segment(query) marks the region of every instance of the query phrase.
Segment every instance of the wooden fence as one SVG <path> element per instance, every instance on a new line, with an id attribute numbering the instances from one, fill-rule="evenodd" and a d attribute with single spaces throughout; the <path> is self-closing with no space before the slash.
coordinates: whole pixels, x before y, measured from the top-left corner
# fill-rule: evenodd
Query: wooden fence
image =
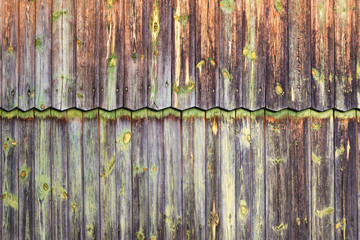
<path id="1" fill-rule="evenodd" d="M 64 112 L 53 110 L 24 112 L 17 110 L 1 113 L 1 182 L 2 190 L 1 213 L 1 239 L 216 239 L 353 239 L 357 239 L 359 226 L 358 203 L 359 184 L 358 169 L 360 125 L 360 115 L 358 111 L 341 112 L 330 110 L 323 112 L 308 110 L 297 112 L 286 110 L 275 112 L 260 110 L 252 112 L 241 109 L 229 112 L 218 109 L 206 111 L 191 109 L 182 112 L 171 109 L 156 112 L 146 109 L 131 112 L 123 109 L 109 112 L 95 109 L 87 112 L 72 109 Z"/>

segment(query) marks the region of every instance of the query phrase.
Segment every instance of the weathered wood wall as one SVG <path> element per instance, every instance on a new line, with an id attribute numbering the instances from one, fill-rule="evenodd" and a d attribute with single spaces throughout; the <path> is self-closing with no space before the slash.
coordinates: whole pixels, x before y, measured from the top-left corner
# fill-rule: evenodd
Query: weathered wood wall
<path id="1" fill-rule="evenodd" d="M 122 109 L 109 112 L 97 109 L 86 112 L 73 109 L 61 112 L 56 110 L 2 111 L 0 120 L 1 138 L 1 169 L 0 182 L 2 198 L 0 239 L 216 239 L 357 239 L 359 226 L 359 185 L 358 168 L 360 128 L 360 113 L 355 110 L 344 112 L 330 110 L 323 112 L 308 110 L 298 112 L 287 110 L 276 112 L 261 110 L 251 112 L 241 109 L 228 112 L 217 108 L 207 111 L 193 108 L 182 112 L 172 109 L 160 111 L 144 109 L 133 112 Z"/>
<path id="2" fill-rule="evenodd" d="M 242 108 L 253 110 L 265 108 L 272 110 L 290 109 L 301 110 L 312 108 L 320 111 L 334 108 L 344 111 L 360 107 L 360 27 L 359 0 L 263 0 L 259 1 L 245 0 L 88 0 L 1 0 L 0 6 L 0 104 L 2 109 L 11 110 L 18 107 L 25 111 L 32 108 L 43 110 L 50 107 L 60 110 L 76 107 L 83 110 L 98 108 L 113 110 L 122 107 L 132 110 L 137 110 L 146 107 L 157 110 L 173 107 L 181 110 L 196 107 L 205 110 L 218 107 L 228 110 Z"/>

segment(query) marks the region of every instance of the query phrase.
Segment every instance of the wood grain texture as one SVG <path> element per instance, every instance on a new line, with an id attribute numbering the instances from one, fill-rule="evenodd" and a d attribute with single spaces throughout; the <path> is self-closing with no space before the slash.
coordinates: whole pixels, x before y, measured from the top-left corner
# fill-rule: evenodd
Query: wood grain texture
<path id="1" fill-rule="evenodd" d="M 288 107 L 298 110 L 302 110 L 311 107 L 311 58 L 310 29 L 311 31 L 310 16 L 311 10 L 310 1 L 289 0 L 288 3 L 289 48 L 289 57 L 288 61 L 289 74 L 288 99 Z"/>
<path id="2" fill-rule="evenodd" d="M 67 112 L 66 118 L 67 124 L 67 138 L 68 174 L 69 178 L 68 185 L 68 230 L 70 239 L 84 239 L 84 233 L 85 229 L 84 222 L 84 202 L 83 198 L 84 194 L 83 183 L 83 150 L 81 146 L 83 142 L 83 136 L 82 127 L 83 115 L 82 111 L 76 109 L 72 109 Z"/>
<path id="3" fill-rule="evenodd" d="M 124 106 L 133 110 L 135 110 L 147 106 L 147 52 L 147 33 L 149 25 L 146 23 L 147 19 L 147 5 L 145 0 L 124 0 L 125 22 L 124 39 Z"/>
<path id="4" fill-rule="evenodd" d="M 250 169 L 251 165 L 250 152 L 251 137 L 250 132 L 250 112 L 243 110 L 240 109 L 236 110 L 235 127 L 236 128 L 235 135 L 235 147 L 236 155 L 235 172 L 236 176 L 235 183 L 236 189 L 235 193 L 236 225 L 236 239 L 243 239 L 243 240 L 251 238 L 251 221 L 250 208 L 252 204 L 251 201 L 251 188 Z"/>
<path id="5" fill-rule="evenodd" d="M 18 87 L 19 101 L 19 108 L 25 111 L 29 109 L 34 107 L 35 83 L 34 85 L 35 77 L 35 46 L 34 42 L 35 36 L 35 1 L 29 0 L 24 1 L 19 1 L 19 36 L 19 83 Z"/>
<path id="6" fill-rule="evenodd" d="M 148 89 L 147 92 L 147 106 L 154 109 L 162 109 L 171 106 L 171 61 L 172 55 L 171 40 L 172 18 L 173 20 L 172 11 L 172 0 L 151 0 L 147 2 L 147 15 L 149 27 L 147 34 L 148 73 L 147 84 Z"/>
<path id="7" fill-rule="evenodd" d="M 36 17 L 36 34 L 35 45 L 36 49 L 35 54 L 35 107 L 40 110 L 46 109 L 52 105 L 51 99 L 52 87 L 51 81 L 52 75 L 51 77 L 52 66 L 51 62 L 52 36 L 51 37 L 52 29 L 52 0 L 34 0 L 36 5 Z"/>
<path id="8" fill-rule="evenodd" d="M 132 148 L 131 141 L 131 111 L 121 109 L 116 111 L 116 181 L 117 203 L 117 212 L 118 234 L 118 238 L 124 240 L 132 238 L 132 191 L 131 152 Z"/>
<path id="9" fill-rule="evenodd" d="M 220 205 L 220 164 L 221 159 L 220 140 L 221 140 L 219 131 L 221 120 L 221 114 L 220 109 L 216 108 L 211 110 L 206 111 L 206 123 L 205 127 L 206 145 L 206 153 L 205 158 L 206 162 L 205 169 L 205 174 L 206 178 L 205 183 L 206 204 L 205 213 L 207 223 L 205 233 L 205 239 L 215 239 L 219 235 L 220 227 L 219 223 Z"/>
<path id="10" fill-rule="evenodd" d="M 85 239 L 100 239 L 100 235 L 101 231 L 100 226 L 100 186 L 99 161 L 100 163 L 99 154 L 99 119 L 99 111 L 96 109 L 83 113 L 83 146 L 82 144 L 83 152 L 84 176 L 84 199 L 83 197 L 84 205 L 84 217 L 85 235 Z"/>
<path id="11" fill-rule="evenodd" d="M 185 0 L 175 0 L 173 3 L 172 38 L 172 46 L 173 50 L 172 65 L 172 107 L 183 110 L 195 106 L 195 24 L 196 20 L 195 9 L 195 1 Z"/>
<path id="12" fill-rule="evenodd" d="M 164 153 L 163 144 L 163 124 L 162 111 L 157 112 L 149 110 L 147 112 L 148 123 L 147 126 L 147 152 L 149 171 L 149 190 L 148 194 L 149 200 L 149 239 L 159 239 L 163 236 L 164 226 L 164 222 L 163 218 L 164 214 L 164 172 L 163 151 Z"/>
<path id="13" fill-rule="evenodd" d="M 266 68 L 266 107 L 271 110 L 280 110 L 288 107 L 289 73 L 288 68 L 289 61 L 288 50 L 289 46 L 288 33 L 288 0 L 277 0 L 275 1 L 266 1 L 266 40 L 265 44 Z"/>
<path id="14" fill-rule="evenodd" d="M 312 92 L 312 108 L 319 110 L 325 110 L 334 107 L 334 82 L 335 78 L 334 69 L 334 33 L 334 0 L 312 0 L 311 5 L 311 68 L 312 82 L 311 86 Z"/>
<path id="15" fill-rule="evenodd" d="M 265 54 L 264 46 L 265 34 L 264 30 L 265 26 L 265 1 L 257 1 L 243 0 L 242 15 L 243 20 L 242 25 L 243 34 L 242 41 L 242 84 L 243 84 L 242 88 L 243 96 L 242 100 L 244 108 L 254 110 L 265 106 Z"/>
<path id="16" fill-rule="evenodd" d="M 360 26 L 358 23 L 357 25 L 357 46 L 357 53 L 356 60 L 357 58 L 356 65 L 356 75 L 357 97 L 357 108 L 360 108 L 360 70 L 360 32 Z M 360 20 L 360 16 L 359 12 L 360 6 L 360 2 L 358 1 L 357 0 L 357 5 L 356 7 L 358 12 L 356 13 L 357 18 L 356 22 L 359 22 Z M 0 32 L 1 34 L 1 29 Z"/>
<path id="17" fill-rule="evenodd" d="M 2 49 L 1 74 L 2 74 L 1 91 L 2 108 L 6 110 L 10 110 L 14 108 L 18 107 L 18 83 L 19 71 L 18 73 L 19 65 L 19 55 L 18 43 L 19 39 L 18 28 L 18 18 L 19 2 L 11 0 L 5 0 L 1 2 L 0 8 L 1 14 L 1 40 L 2 44 L 1 51 Z"/>
<path id="18" fill-rule="evenodd" d="M 52 174 L 51 178 L 52 186 L 52 217 L 51 219 L 53 223 L 52 234 L 52 239 L 63 239 L 68 237 L 68 186 L 69 178 L 68 173 L 67 140 L 67 131 L 66 112 L 60 112 L 55 110 L 51 110 L 51 128 L 52 132 L 51 139 L 51 152 L 52 166 L 51 164 Z"/>
<path id="19" fill-rule="evenodd" d="M 219 95 L 220 91 L 219 86 L 219 49 L 218 38 L 219 30 L 218 26 L 219 4 L 219 0 L 212 1 L 204 0 L 200 0 L 196 2 L 195 10 L 196 12 L 196 18 L 195 43 L 196 47 L 195 56 L 195 90 L 196 106 L 202 109 L 208 109 L 220 106 L 219 105 Z"/>
<path id="20" fill-rule="evenodd" d="M 34 111 L 32 110 L 25 112 L 18 112 L 18 145 L 19 167 L 18 165 L 19 187 L 18 205 L 19 213 L 19 239 L 35 239 L 35 223 L 33 220 L 35 217 L 35 202 L 34 200 L 36 188 L 35 183 L 35 175 L 34 171 L 35 167 L 34 156 L 35 156 L 34 137 Z"/>
<path id="21" fill-rule="evenodd" d="M 35 193 L 35 219 L 32 220 L 35 222 L 35 239 L 47 239 L 51 238 L 51 231 L 52 227 L 51 220 L 51 203 L 52 199 L 51 188 L 52 190 L 51 179 L 52 174 L 51 167 L 51 145 L 49 139 L 51 139 L 51 112 L 49 109 L 42 112 L 38 111 L 35 111 L 34 130 L 34 145 L 36 150 L 35 153 L 35 170 L 34 168 L 36 190 Z"/>
<path id="22" fill-rule="evenodd" d="M 311 126 L 310 110 L 304 110 L 300 112 L 289 111 L 289 118 L 288 122 L 289 132 L 290 135 L 288 144 L 289 148 L 289 156 L 291 169 L 290 173 L 291 191 L 290 190 L 291 203 L 289 224 L 291 231 L 290 239 L 294 239 L 298 238 L 303 239 L 311 239 L 311 215 L 312 211 L 311 204 L 311 140 L 310 124 Z"/>
<path id="23" fill-rule="evenodd" d="M 334 0 L 334 10 L 335 32 L 335 104 L 335 108 L 344 111 L 351 109 L 357 106 L 356 75 L 356 44 L 356 9 L 355 0 Z"/>
<path id="24" fill-rule="evenodd" d="M 182 184 L 182 193 L 183 191 L 182 199 L 183 205 L 182 209 L 183 215 L 183 233 L 184 239 L 205 239 L 205 232 L 207 223 L 205 216 L 205 201 L 206 197 L 205 192 L 205 126 L 205 112 L 197 109 L 190 109 L 183 112 L 182 117 L 182 167 L 183 171 Z"/>
<path id="25" fill-rule="evenodd" d="M 357 171 L 357 141 L 356 136 L 357 130 L 356 115 L 356 111 L 352 110 L 345 113 L 334 111 L 334 131 L 335 167 L 335 227 L 335 237 L 338 239 L 358 239 L 358 214 Z"/>
<path id="26" fill-rule="evenodd" d="M 289 239 L 290 233 L 290 212 L 291 200 L 290 195 L 291 185 L 288 184 L 290 178 L 291 166 L 289 155 L 289 117 L 289 110 L 284 110 L 277 112 L 265 111 L 265 142 L 267 143 L 265 146 L 265 153 L 266 161 L 265 165 L 266 177 L 265 181 L 266 183 L 266 239 Z"/>
<path id="27" fill-rule="evenodd" d="M 165 197 L 164 208 L 165 206 L 164 215 L 164 232 L 163 239 L 182 239 L 183 226 L 182 225 L 182 204 L 181 200 L 182 194 L 181 182 L 182 176 L 182 167 L 181 163 L 182 159 L 181 146 L 181 113 L 172 109 L 167 109 L 163 111 L 163 120 L 164 156 L 164 170 L 165 176 L 164 191 Z"/>
<path id="28" fill-rule="evenodd" d="M 100 1 L 99 42 L 99 85 L 100 90 L 99 101 L 99 106 L 107 110 L 112 110 L 123 106 L 123 51 L 123 39 L 124 35 L 123 20 L 123 1 Z"/>
<path id="29" fill-rule="evenodd" d="M 63 110 L 77 106 L 76 105 L 76 71 L 75 73 L 76 65 L 76 36 L 75 0 L 58 0 L 56 1 L 52 1 L 52 45 L 51 49 L 52 73 L 51 80 L 52 78 L 52 90 L 51 94 L 52 98 L 52 107 L 59 110 Z M 42 45 L 40 38 L 39 47 L 40 49 Z"/>
<path id="30" fill-rule="evenodd" d="M 220 100 L 219 98 L 220 107 L 230 110 L 241 107 L 242 105 L 242 98 L 243 94 L 242 87 L 242 77 L 241 73 L 242 59 L 242 35 L 243 37 L 242 28 L 242 0 L 236 0 L 234 1 L 227 0 L 223 1 L 220 1 L 219 5 L 220 9 L 219 18 L 219 69 L 220 73 L 219 80 Z"/>
<path id="31" fill-rule="evenodd" d="M 334 195 L 334 188 L 335 184 L 334 179 L 334 127 L 333 110 L 329 110 L 321 113 L 315 111 L 311 111 L 311 158 L 311 187 L 312 191 L 311 222 L 311 238 L 320 239 L 335 239 L 334 230 L 335 225 L 334 220 Z"/>
<path id="32" fill-rule="evenodd" d="M 18 123 L 17 119 L 18 115 L 18 110 L 14 110 L 10 112 L 2 111 L 2 141 L 2 176 L 1 180 L 2 186 L 2 216 L 1 220 L 2 232 L 2 239 L 14 239 L 18 238 L 19 225 L 18 206 L 19 202 L 18 201 L 19 192 L 18 183 L 18 150 L 19 152 L 18 145 Z"/>

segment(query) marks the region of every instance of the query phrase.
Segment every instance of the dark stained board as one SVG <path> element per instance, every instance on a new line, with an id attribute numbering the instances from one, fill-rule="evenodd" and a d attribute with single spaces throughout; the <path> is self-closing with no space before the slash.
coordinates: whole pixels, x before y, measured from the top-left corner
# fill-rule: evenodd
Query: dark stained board
<path id="1" fill-rule="evenodd" d="M 297 112 L 289 111 L 288 129 L 289 137 L 288 143 L 290 164 L 291 170 L 289 176 L 290 178 L 288 182 L 291 190 L 289 193 L 289 199 L 291 199 L 290 206 L 290 213 L 289 225 L 291 232 L 290 239 L 294 239 L 298 238 L 303 239 L 311 239 L 311 217 L 313 212 L 311 206 L 311 135 L 310 128 L 311 122 L 310 109 Z"/>
<path id="2" fill-rule="evenodd" d="M 52 187 L 51 182 L 52 173 L 51 164 L 51 141 L 48 140 L 52 137 L 51 126 L 51 110 L 50 109 L 43 111 L 35 111 L 34 130 L 34 148 L 36 149 L 35 154 L 35 165 L 34 169 L 35 179 L 35 184 L 36 188 L 34 202 L 35 200 L 35 218 L 33 219 L 35 226 L 35 239 L 47 239 L 51 238 L 51 230 L 52 226 L 51 221 L 51 206 L 52 196 L 51 191 Z"/>
<path id="3" fill-rule="evenodd" d="M 99 100 L 99 106 L 107 110 L 112 110 L 123 106 L 123 39 L 124 35 L 123 22 L 123 1 L 100 1 L 100 10 L 99 43 L 98 47 L 99 55 L 99 87 L 100 91 Z"/>
<path id="4" fill-rule="evenodd" d="M 183 233 L 184 239 L 205 239 L 205 232 L 207 223 L 205 216 L 205 200 L 206 196 L 205 191 L 205 134 L 205 112 L 194 108 L 183 112 L 182 117 L 182 168 L 183 173 L 182 182 L 183 221 Z"/>
<path id="5" fill-rule="evenodd" d="M 19 2 L 11 0 L 5 0 L 0 3 L 1 28 L 0 26 L 1 42 L 1 80 L 1 92 L 2 108 L 6 110 L 10 110 L 14 108 L 18 107 L 18 80 L 19 74 L 18 70 L 19 66 L 19 60 L 18 53 L 19 55 L 18 44 L 18 18 Z"/>
<path id="6" fill-rule="evenodd" d="M 333 144 L 334 136 L 334 127 L 333 110 L 329 110 L 324 112 L 318 112 L 311 110 L 311 124 L 310 128 L 311 140 L 311 181 L 312 197 L 311 204 L 312 202 L 311 211 L 311 239 L 335 239 L 334 230 L 335 225 L 334 220 L 334 195 L 334 142 Z"/>
<path id="7" fill-rule="evenodd" d="M 19 101 L 19 108 L 25 111 L 29 109 L 34 107 L 35 91 L 34 87 L 35 73 L 35 39 L 35 1 L 29 0 L 24 1 L 19 1 L 19 36 L 19 83 L 18 87 Z"/>
<path id="8" fill-rule="evenodd" d="M 291 165 L 289 155 L 289 122 L 288 120 L 289 110 L 284 110 L 277 112 L 265 111 L 265 142 L 270 144 L 265 144 L 265 152 L 266 162 L 265 166 L 266 176 L 265 180 L 266 188 L 266 239 L 289 239 L 290 231 L 290 200 L 291 202 L 290 193 L 291 186 L 289 183 Z"/>
<path id="9" fill-rule="evenodd" d="M 52 49 L 51 47 L 52 74 L 51 78 L 52 82 L 52 90 L 51 94 L 52 98 L 52 107 L 56 109 L 62 110 L 74 107 L 76 106 L 75 100 L 76 92 L 76 74 L 75 70 L 76 66 L 76 46 L 77 42 L 75 38 L 76 29 L 75 6 L 75 0 L 58 0 L 52 2 L 52 14 L 51 18 L 52 24 Z M 38 41 L 38 48 L 41 48 L 42 43 Z"/>
<path id="10" fill-rule="evenodd" d="M 358 210 L 357 177 L 357 141 L 356 143 L 357 130 L 356 111 L 352 110 L 345 113 L 334 111 L 334 133 L 335 176 L 335 224 L 335 235 L 336 239 L 358 239 Z"/>
<path id="11" fill-rule="evenodd" d="M 266 1 L 266 39 L 265 43 L 266 69 L 266 107 L 271 110 L 280 110 L 286 108 L 288 105 L 288 94 L 289 72 L 288 66 L 289 62 L 288 49 L 289 45 L 288 36 L 288 0 L 277 0 L 275 1 Z"/>
<path id="12" fill-rule="evenodd" d="M 219 79 L 220 101 L 220 106 L 228 110 L 231 110 L 242 106 L 242 94 L 243 96 L 242 87 L 241 69 L 242 63 L 242 20 L 242 1 L 240 0 L 233 1 L 229 0 L 224 0 L 219 2 L 220 11 L 219 12 L 219 55 L 220 53 L 219 62 L 219 70 L 220 74 Z"/>
<path id="13" fill-rule="evenodd" d="M 195 25 L 196 26 L 195 33 L 195 44 L 196 48 L 195 53 L 195 89 L 196 107 L 206 110 L 212 108 L 219 106 L 219 69 L 219 38 L 218 40 L 219 30 L 218 25 L 219 5 L 218 1 L 198 0 L 195 5 L 196 18 Z"/>
<path id="14" fill-rule="evenodd" d="M 312 108 L 319 110 L 325 110 L 334 107 L 334 83 L 335 79 L 334 70 L 334 28 L 334 0 L 312 0 L 311 3 L 311 68 L 312 83 L 311 81 L 312 99 Z"/>
<path id="15" fill-rule="evenodd" d="M 52 239 L 63 239 L 68 237 L 68 183 L 70 179 L 68 175 L 67 138 L 67 131 L 66 112 L 60 112 L 56 110 L 51 110 L 51 128 L 52 132 L 51 139 L 51 152 L 52 166 L 51 164 L 52 174 L 51 178 L 52 184 L 52 220 L 53 224 L 52 233 Z"/>
<path id="16" fill-rule="evenodd" d="M 83 193 L 84 195 L 83 184 L 83 150 L 81 146 L 83 141 L 82 123 L 83 119 L 83 112 L 76 109 L 72 109 L 67 112 L 66 118 L 67 124 L 67 146 L 68 168 L 68 175 L 69 179 L 68 184 L 68 233 L 70 239 L 84 239 L 84 231 L 85 227 L 83 222 L 84 206 Z"/>
<path id="17" fill-rule="evenodd" d="M 118 235 L 118 239 L 126 240 L 132 238 L 132 184 L 131 161 L 131 148 L 132 150 L 131 141 L 131 112 L 127 110 L 121 109 L 116 111 L 116 181 L 117 203 L 117 213 Z"/>
<path id="18" fill-rule="evenodd" d="M 148 63 L 147 94 L 147 106 L 153 109 L 162 109 L 171 106 L 171 65 L 172 49 L 171 45 L 172 29 L 172 21 L 173 17 L 172 12 L 172 0 L 149 0 L 147 3 L 148 32 L 147 33 L 147 50 L 148 58 L 147 65 Z"/>
<path id="19" fill-rule="evenodd" d="M 187 0 L 177 0 L 173 1 L 172 22 L 172 46 L 173 50 L 172 65 L 172 107 L 183 110 L 195 106 L 195 23 L 196 19 L 195 10 L 195 1 Z"/>
<path id="20" fill-rule="evenodd" d="M 155 111 L 148 110 L 147 113 L 148 122 L 147 127 L 147 154 L 149 170 L 149 190 L 148 194 L 149 198 L 149 239 L 159 239 L 163 236 L 164 224 L 163 218 L 164 214 L 164 176 L 163 147 L 163 124 L 162 111 L 155 112 Z"/>
<path id="21" fill-rule="evenodd" d="M 240 50 L 242 54 L 242 63 L 241 67 L 242 75 L 242 92 L 243 94 L 242 99 L 243 107 L 247 109 L 254 110 L 261 108 L 265 106 L 265 73 L 266 69 L 265 64 L 265 54 L 264 43 L 266 35 L 265 34 L 265 1 L 259 1 L 243 0 L 242 11 L 242 47 Z"/>
<path id="22" fill-rule="evenodd" d="M 355 64 L 356 66 L 356 49 L 357 45 L 356 36 L 356 0 L 334 0 L 335 42 L 335 94 L 335 108 L 344 111 L 351 109 L 357 106 L 356 74 Z"/>
<path id="23" fill-rule="evenodd" d="M 24 112 L 18 111 L 18 144 L 19 164 L 18 168 L 19 184 L 18 207 L 19 215 L 19 239 L 35 239 L 35 223 L 33 220 L 35 217 L 35 202 L 34 200 L 36 188 L 35 183 L 35 171 L 34 173 L 35 166 L 34 157 L 35 153 L 34 140 L 34 110 Z"/>
<path id="24" fill-rule="evenodd" d="M 109 112 L 103 110 L 99 110 L 99 135 L 100 177 L 100 216 L 102 216 L 100 224 L 101 239 L 117 239 L 118 237 L 117 225 L 116 206 L 116 158 L 115 138 L 116 130 L 115 111 Z"/>
<path id="25" fill-rule="evenodd" d="M 36 22 L 35 30 L 36 28 L 36 38 L 32 41 L 35 41 L 35 106 L 37 109 L 42 110 L 46 109 L 52 106 L 51 98 L 52 88 L 51 81 L 52 75 L 51 77 L 52 66 L 51 62 L 52 36 L 51 37 L 52 29 L 52 0 L 34 0 L 36 12 L 35 20 Z"/>
<path id="26" fill-rule="evenodd" d="M 181 141 L 181 112 L 171 109 L 167 109 L 163 111 L 163 121 L 164 161 L 164 171 L 165 175 L 164 190 L 164 230 L 163 239 L 183 239 L 182 232 L 182 203 L 181 199 L 182 193 L 181 176 L 182 178 L 181 153 L 182 148 Z"/>
<path id="27" fill-rule="evenodd" d="M 2 235 L 2 239 L 16 239 L 18 236 L 19 226 L 18 205 L 19 205 L 18 198 L 19 194 L 18 181 L 18 143 L 18 123 L 17 119 L 18 115 L 18 110 L 14 110 L 10 112 L 2 111 L 2 128 L 1 126 L 2 134 L 1 144 L 2 154 L 2 170 L 1 168 L 2 176 L 1 178 L 2 188 L 1 192 L 2 196 L 2 212 L 1 217 Z"/>
<path id="28" fill-rule="evenodd" d="M 250 127 L 250 112 L 245 110 L 239 109 L 236 110 L 235 127 L 235 149 L 236 153 L 235 172 L 236 177 L 235 182 L 236 189 L 235 194 L 235 202 L 236 230 L 236 239 L 241 239 L 243 240 L 251 238 L 251 218 L 250 214 L 251 200 L 251 188 L 250 169 L 251 165 L 250 161 L 250 146 L 251 142 Z"/>
<path id="29" fill-rule="evenodd" d="M 84 178 L 84 199 L 83 197 L 84 205 L 84 215 L 85 237 L 87 239 L 100 239 L 100 235 L 101 231 L 100 226 L 100 203 L 99 199 L 100 195 L 100 191 L 99 156 L 99 137 L 98 124 L 99 119 L 98 115 L 99 113 L 98 109 L 97 109 L 86 112 L 83 113 L 83 142 L 82 146 L 83 150 L 83 158 L 84 170 L 83 174 Z"/>
<path id="30" fill-rule="evenodd" d="M 123 55 L 124 61 L 124 106 L 133 110 L 135 110 L 147 106 L 147 78 L 148 74 L 147 65 L 147 38 L 149 26 L 147 19 L 147 5 L 145 0 L 124 0 L 124 15 L 125 20 L 124 25 L 126 26 L 124 29 L 124 51 Z"/>

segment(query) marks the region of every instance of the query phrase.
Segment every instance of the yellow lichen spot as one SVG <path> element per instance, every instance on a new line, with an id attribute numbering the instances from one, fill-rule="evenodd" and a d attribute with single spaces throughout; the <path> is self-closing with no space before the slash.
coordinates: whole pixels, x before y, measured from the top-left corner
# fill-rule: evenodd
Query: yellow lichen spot
<path id="1" fill-rule="evenodd" d="M 203 66 L 205 64 L 205 60 L 203 59 L 200 61 L 199 61 L 195 68 L 199 68 Z"/>
<path id="2" fill-rule="evenodd" d="M 152 236 L 151 235 L 150 240 L 156 240 L 156 236 Z"/>
<path id="3" fill-rule="evenodd" d="M 21 178 L 25 178 L 26 174 L 26 171 L 22 170 L 24 171 L 21 171 L 20 176 Z"/>
<path id="4" fill-rule="evenodd" d="M 17 144 L 16 140 L 15 142 L 14 140 L 11 144 L 14 146 L 18 145 Z"/>
<path id="5" fill-rule="evenodd" d="M 240 215 L 242 218 L 246 217 L 248 211 L 247 209 L 247 205 L 246 201 L 242 200 L 240 200 Z"/>
<path id="6" fill-rule="evenodd" d="M 75 213 L 77 209 L 77 204 L 76 203 L 72 203 L 71 208 L 72 206 L 72 212 Z"/>
<path id="7" fill-rule="evenodd" d="M 8 146 L 5 142 L 4 147 L 5 149 L 9 147 Z"/>
<path id="8" fill-rule="evenodd" d="M 257 57 L 255 51 L 253 51 L 251 55 L 251 60 L 256 60 Z"/>
<path id="9" fill-rule="evenodd" d="M 157 170 L 158 169 L 154 166 L 152 169 L 153 172 L 156 172 Z"/>
<path id="10" fill-rule="evenodd" d="M 333 214 L 334 213 L 334 209 L 333 207 L 330 207 L 326 208 L 322 210 L 317 210 L 315 213 L 315 215 L 321 218 L 324 216 Z"/>
<path id="11" fill-rule="evenodd" d="M 216 65 L 215 61 L 211 58 L 209 58 L 209 61 L 210 65 L 214 67 Z"/>
<path id="12" fill-rule="evenodd" d="M 141 240 L 145 239 L 145 236 L 142 230 L 141 230 L 136 233 L 137 239 Z"/>
<path id="13" fill-rule="evenodd" d="M 300 226 L 301 222 L 299 216 L 296 220 L 298 226 Z"/>
<path id="14" fill-rule="evenodd" d="M 319 166 L 321 163 L 321 157 L 320 156 L 316 156 L 313 152 L 311 158 L 313 162 L 317 163 Z"/>
<path id="15" fill-rule="evenodd" d="M 212 125 L 212 131 L 214 135 L 217 135 L 218 130 L 218 126 L 216 121 L 215 120 L 214 118 Z"/>
<path id="16" fill-rule="evenodd" d="M 273 230 L 277 232 L 281 232 L 286 230 L 288 226 L 287 224 L 282 223 L 279 225 L 271 228 L 273 229 Z"/>
<path id="17" fill-rule="evenodd" d="M 143 60 L 144 59 L 144 55 L 142 54 L 140 58 Z"/>
<path id="18" fill-rule="evenodd" d="M 250 144 L 251 140 L 251 137 L 249 133 L 247 136 L 247 140 Z"/>
<path id="19" fill-rule="evenodd" d="M 41 104 L 40 108 L 43 109 L 45 108 L 45 105 L 43 104 Z"/>
<path id="20" fill-rule="evenodd" d="M 123 142 L 126 144 L 130 142 L 131 138 L 131 134 L 128 132 L 124 134 L 124 137 Z"/>
<path id="21" fill-rule="evenodd" d="M 335 227 L 335 229 L 341 228 L 339 229 L 344 229 L 346 225 L 346 218 L 344 218 L 338 222 Z"/>
<path id="22" fill-rule="evenodd" d="M 283 88 L 282 88 L 281 84 L 277 82 L 276 85 L 275 90 L 276 94 L 283 96 L 284 94 Z"/>

